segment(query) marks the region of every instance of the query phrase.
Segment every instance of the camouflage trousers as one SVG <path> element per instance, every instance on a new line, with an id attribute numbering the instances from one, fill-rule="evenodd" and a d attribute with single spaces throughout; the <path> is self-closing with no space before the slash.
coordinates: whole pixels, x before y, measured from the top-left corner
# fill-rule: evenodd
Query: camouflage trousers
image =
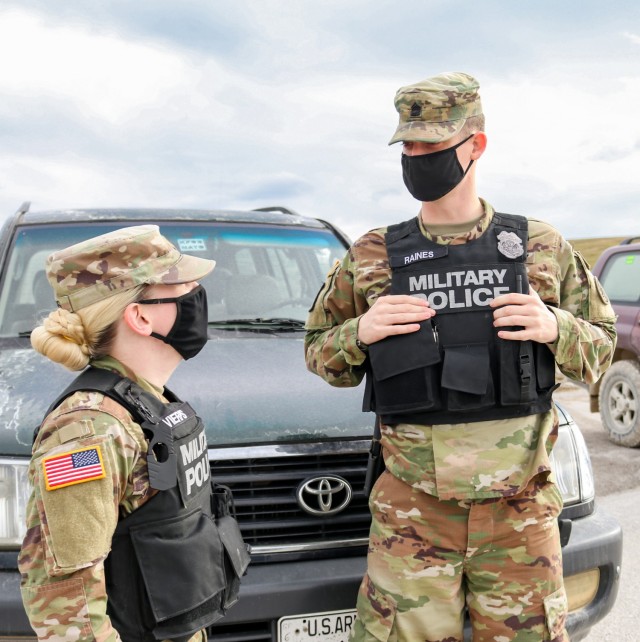
<path id="1" fill-rule="evenodd" d="M 557 519 L 563 501 L 556 486 L 544 480 L 533 479 L 524 491 L 514 497 L 473 501 L 443 501 L 411 487 L 386 472 L 376 482 L 369 500 L 373 516 L 370 538 L 367 573 L 360 587 L 357 604 L 358 616 L 349 642 L 462 642 L 465 604 L 471 621 L 474 642 L 568 642 L 565 626 L 567 603 L 563 585 L 561 551 Z"/>

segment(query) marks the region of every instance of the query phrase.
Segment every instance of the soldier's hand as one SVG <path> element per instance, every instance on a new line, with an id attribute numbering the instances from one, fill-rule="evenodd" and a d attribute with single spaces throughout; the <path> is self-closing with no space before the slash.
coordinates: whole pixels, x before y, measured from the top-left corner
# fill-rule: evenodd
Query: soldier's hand
<path id="1" fill-rule="evenodd" d="M 367 312 L 361 316 L 358 327 L 358 339 L 365 344 L 369 345 L 392 335 L 405 334 L 418 331 L 420 327 L 419 323 L 433 316 L 436 312 L 428 306 L 428 302 L 424 299 L 407 295 L 390 295 L 379 297 Z"/>
<path id="2" fill-rule="evenodd" d="M 496 308 L 493 314 L 494 318 L 494 327 L 501 328 L 501 327 L 518 326 L 518 330 L 499 330 L 498 337 L 509 340 L 531 340 L 542 343 L 552 343 L 558 336 L 558 326 L 556 317 L 543 302 L 535 291 L 531 287 L 528 294 L 510 293 L 495 298 L 490 304 L 491 308 Z"/>

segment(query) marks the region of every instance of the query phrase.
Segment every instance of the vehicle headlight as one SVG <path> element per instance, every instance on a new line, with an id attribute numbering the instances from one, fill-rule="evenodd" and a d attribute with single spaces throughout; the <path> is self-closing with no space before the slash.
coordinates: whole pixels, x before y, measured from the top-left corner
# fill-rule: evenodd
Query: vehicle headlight
<path id="1" fill-rule="evenodd" d="M 28 460 L 0 458 L 0 549 L 15 548 L 20 546 L 26 530 L 26 507 L 30 492 L 28 480 Z"/>
<path id="2" fill-rule="evenodd" d="M 589 501 L 593 499 L 595 495 L 594 477 L 587 447 L 583 436 L 575 424 L 570 423 L 566 425 L 560 426 L 558 439 L 551 453 L 551 460 L 552 468 L 555 474 L 557 485 L 561 492 L 565 506 Z"/>

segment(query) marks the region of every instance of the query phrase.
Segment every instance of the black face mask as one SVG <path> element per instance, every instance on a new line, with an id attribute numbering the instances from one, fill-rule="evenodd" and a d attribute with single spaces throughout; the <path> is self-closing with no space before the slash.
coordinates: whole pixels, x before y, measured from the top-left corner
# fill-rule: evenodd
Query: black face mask
<path id="1" fill-rule="evenodd" d="M 473 163 L 472 159 L 465 171 L 462 169 L 455 150 L 471 138 L 473 134 L 451 148 L 435 152 L 421 155 L 411 156 L 403 154 L 402 159 L 403 179 L 408 190 L 414 198 L 423 202 L 436 201 L 451 191 L 461 182 Z"/>
<path id="2" fill-rule="evenodd" d="M 169 333 L 165 337 L 152 331 L 151 336 L 161 340 L 171 346 L 186 360 L 196 356 L 206 344 L 208 339 L 208 309 L 206 291 L 202 286 L 198 286 L 189 292 L 179 297 L 141 300 L 137 303 L 146 304 L 157 304 L 175 302 L 177 307 L 176 319 Z"/>

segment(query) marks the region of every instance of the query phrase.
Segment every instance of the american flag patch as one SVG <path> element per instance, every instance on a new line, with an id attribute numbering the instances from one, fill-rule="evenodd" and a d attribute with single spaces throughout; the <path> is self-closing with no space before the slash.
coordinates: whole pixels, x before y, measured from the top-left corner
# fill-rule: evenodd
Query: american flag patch
<path id="1" fill-rule="evenodd" d="M 86 448 L 61 455 L 47 458 L 43 460 L 43 468 L 47 490 L 52 490 L 71 485 L 104 478 L 105 471 L 99 446 Z"/>

